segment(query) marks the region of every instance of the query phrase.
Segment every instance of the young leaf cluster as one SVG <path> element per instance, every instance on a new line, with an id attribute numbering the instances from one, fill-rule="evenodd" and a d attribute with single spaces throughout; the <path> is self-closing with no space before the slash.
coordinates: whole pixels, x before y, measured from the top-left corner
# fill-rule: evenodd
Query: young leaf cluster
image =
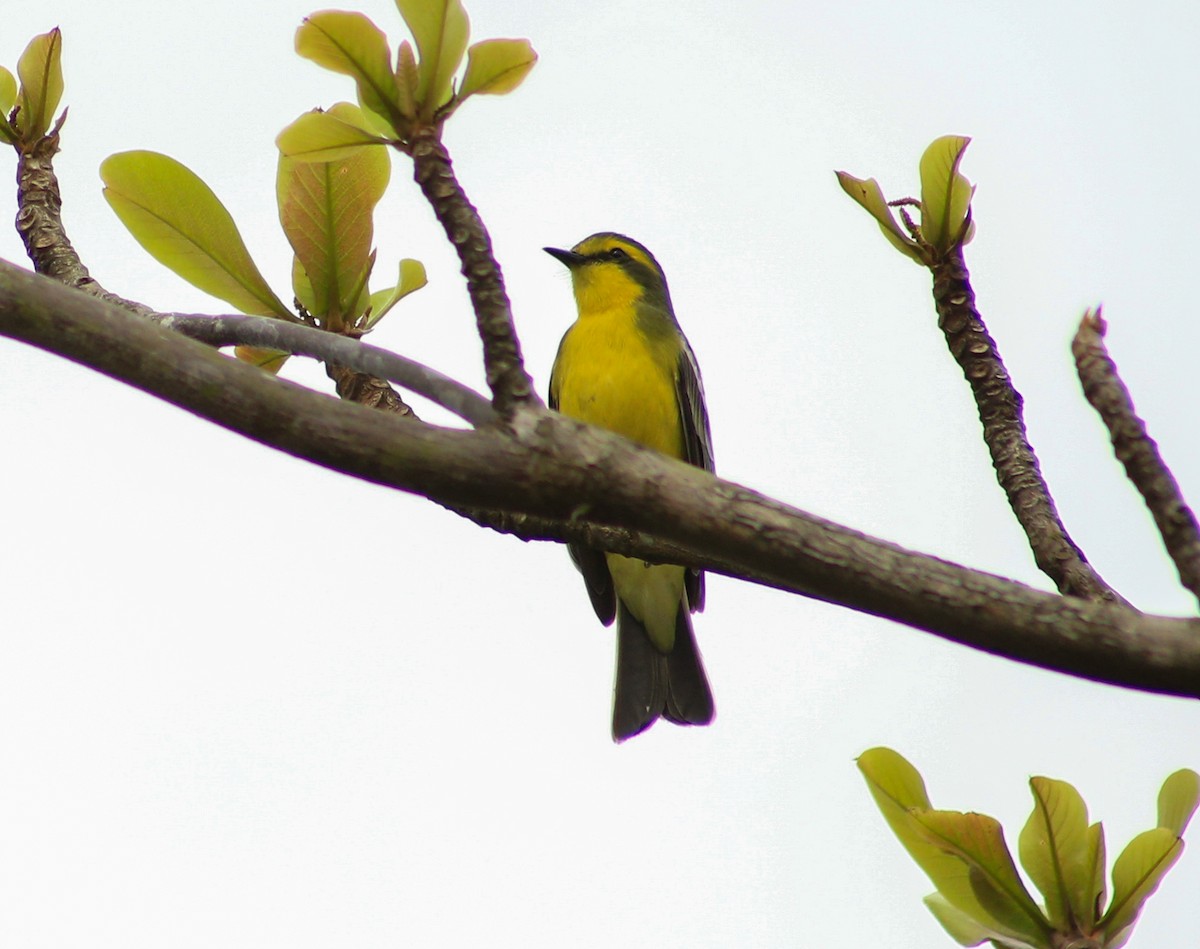
<path id="1" fill-rule="evenodd" d="M 942 136 L 928 146 L 920 160 L 921 202 L 905 199 L 888 202 L 875 178 L 859 179 L 845 172 L 836 172 L 841 187 L 875 219 L 884 235 L 895 248 L 918 263 L 931 266 L 951 249 L 969 242 L 973 234 L 970 207 L 975 188 L 958 170 L 970 138 L 963 136 Z M 903 209 L 903 205 L 917 205 L 920 210 L 920 224 L 911 221 Z M 901 227 L 892 212 L 894 206 L 900 206 L 905 227 Z"/>
<path id="2" fill-rule="evenodd" d="M 394 56 L 384 33 L 365 14 L 327 9 L 307 17 L 295 35 L 296 52 L 324 67 L 354 79 L 363 117 L 358 123 L 328 112 L 310 112 L 285 129 L 277 141 L 281 151 L 290 157 L 306 161 L 328 161 L 370 144 L 407 145 L 419 128 L 437 128 L 471 96 L 479 94 L 505 94 L 519 86 L 538 59 L 530 44 L 525 39 L 488 39 L 469 46 L 469 20 L 460 0 L 395 0 L 414 42 L 402 41 Z M 465 54 L 468 63 L 459 84 L 455 82 Z"/>
<path id="3" fill-rule="evenodd" d="M 61 57 L 62 43 L 60 30 L 55 28 L 47 33 L 36 36 L 29 43 L 19 59 L 17 68 L 18 81 L 8 69 L 0 66 L 0 140 L 19 148 L 28 147 L 46 135 L 54 123 L 54 116 L 62 97 L 64 86 Z"/>
<path id="4" fill-rule="evenodd" d="M 1185 768 L 1166 778 L 1159 795 L 1157 826 L 1135 837 L 1112 864 L 1112 900 L 1107 900 L 1104 830 L 1099 822 L 1089 824 L 1087 806 L 1073 785 L 1040 776 L 1029 780 L 1035 807 L 1019 836 L 1018 852 L 1022 866 L 1043 898 L 1044 906 L 1034 900 L 1020 877 L 998 821 L 985 815 L 933 809 L 922 778 L 909 762 L 890 748 L 874 748 L 863 753 L 857 761 L 874 799 L 897 838 L 937 888 L 924 902 L 957 943 L 971 947 L 990 940 L 994 945 L 1014 949 L 1060 949 L 1065 946 L 1114 949 L 1124 945 L 1143 906 L 1183 851 L 1182 835 L 1200 800 L 1200 775 Z"/>
<path id="5" fill-rule="evenodd" d="M 301 163 L 280 155 L 276 185 L 279 219 L 293 251 L 292 288 L 300 318 L 331 331 L 359 335 L 371 331 L 399 300 L 425 284 L 425 269 L 415 260 L 401 260 L 397 282 L 372 294 L 368 285 L 377 255 L 372 247 L 374 211 L 390 178 L 390 161 L 386 150 L 361 150 L 329 162 Z M 105 197 L 130 232 L 153 257 L 198 288 L 229 303 L 242 313 L 296 320 L 299 316 L 274 293 L 254 262 L 230 213 L 208 186 L 190 169 L 168 156 L 149 151 L 127 151 L 110 156 L 100 167 Z M 274 371 L 282 365 L 284 356 L 242 349 L 238 355 Z M 347 102 L 332 107 L 330 114 L 348 122 L 361 121 L 361 110 Z"/>

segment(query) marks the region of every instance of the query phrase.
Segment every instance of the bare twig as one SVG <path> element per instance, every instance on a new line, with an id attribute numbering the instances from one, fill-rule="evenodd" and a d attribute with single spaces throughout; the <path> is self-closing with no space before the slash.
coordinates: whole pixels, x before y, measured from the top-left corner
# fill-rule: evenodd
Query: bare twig
<path id="1" fill-rule="evenodd" d="M 422 127 L 416 131 L 407 150 L 414 161 L 414 178 L 432 207 L 459 256 L 483 346 L 485 372 L 495 408 L 501 417 L 509 418 L 519 405 L 541 405 L 524 364 L 500 267 L 493 254 L 490 238 L 484 224 L 457 181 L 447 152 L 436 128 Z"/>
<path id="2" fill-rule="evenodd" d="M 1095 312 L 1086 312 L 1071 345 L 1085 397 L 1097 412 L 1108 429 L 1116 457 L 1124 466 L 1127 476 L 1143 497 L 1184 586 L 1200 600 L 1200 527 L 1141 419 L 1136 415 L 1132 401 L 1105 346 L 1103 338 L 1108 328 L 1098 307 Z"/>
<path id="3" fill-rule="evenodd" d="M 975 299 L 960 245 L 937 259 L 933 267 L 933 294 L 942 331 L 973 392 L 995 471 L 1014 513 L 1025 532 L 1037 564 L 1063 594 L 1124 603 L 1123 599 L 1104 582 L 1069 536 L 1059 516 L 1035 454 L 1028 441 L 1023 416 L 1023 400 L 1011 382 L 995 344 L 975 306 Z"/>
<path id="4" fill-rule="evenodd" d="M 115 307 L 0 262 L 0 333 L 80 362 L 279 450 L 369 481 L 424 495 L 442 504 L 539 518 L 546 538 L 604 544 L 606 537 L 580 530 L 579 510 L 587 510 L 586 524 L 625 531 L 613 548 L 635 556 L 688 564 L 799 593 L 897 621 L 988 652 L 1094 680 L 1170 694 L 1200 697 L 1200 620 L 1149 616 L 1119 604 L 1060 596 L 903 549 L 828 522 L 564 416 L 531 409 L 517 435 L 489 426 L 467 431 L 417 424 L 335 400 L 256 370 Z"/>

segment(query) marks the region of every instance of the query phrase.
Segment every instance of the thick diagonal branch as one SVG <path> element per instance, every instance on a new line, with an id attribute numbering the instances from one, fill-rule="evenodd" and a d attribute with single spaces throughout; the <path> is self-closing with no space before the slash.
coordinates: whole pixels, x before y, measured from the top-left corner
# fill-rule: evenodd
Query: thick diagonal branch
<path id="1" fill-rule="evenodd" d="M 220 356 L 208 348 L 116 308 L 0 262 L 0 333 L 80 362 L 270 446 L 327 467 L 455 506 L 546 519 L 523 535 L 582 541 L 579 512 L 586 511 L 588 524 L 620 529 L 612 549 L 635 556 L 663 556 L 653 540 L 669 545 L 671 559 L 796 592 L 897 621 L 988 652 L 1099 681 L 1177 695 L 1200 697 L 1200 620 L 1148 616 L 1120 604 L 1060 596 L 903 549 L 815 517 L 605 432 L 536 408 L 522 409 L 511 431 L 489 426 L 467 432 L 420 425 L 323 396 Z M 604 543 L 600 535 L 587 534 L 590 543 Z"/>
<path id="2" fill-rule="evenodd" d="M 1071 538 L 1062 523 L 1028 438 L 1023 418 L 1023 400 L 1011 382 L 995 344 L 975 306 L 975 298 L 960 246 L 935 263 L 933 293 L 941 330 L 974 395 L 986 442 L 998 479 L 1019 522 L 1025 532 L 1037 564 L 1062 593 L 1092 599 L 1124 602 L 1100 577 Z"/>
<path id="3" fill-rule="evenodd" d="M 409 149 L 414 165 L 414 178 L 432 207 L 459 257 L 482 343 L 485 372 L 496 410 L 503 418 L 509 418 L 519 405 L 540 403 L 525 367 L 501 270 L 494 256 L 489 235 L 480 217 L 460 186 L 453 171 L 449 156 L 435 128 L 421 128 L 414 135 Z"/>
<path id="4" fill-rule="evenodd" d="M 1167 551 L 1178 571 L 1182 584 L 1200 600 L 1200 527 L 1143 421 L 1135 414 L 1133 403 L 1104 344 L 1106 325 L 1101 312 L 1086 312 L 1071 345 L 1085 397 L 1101 417 L 1109 432 L 1116 457 L 1124 466 L 1127 476 L 1142 496 L 1154 520 Z"/>

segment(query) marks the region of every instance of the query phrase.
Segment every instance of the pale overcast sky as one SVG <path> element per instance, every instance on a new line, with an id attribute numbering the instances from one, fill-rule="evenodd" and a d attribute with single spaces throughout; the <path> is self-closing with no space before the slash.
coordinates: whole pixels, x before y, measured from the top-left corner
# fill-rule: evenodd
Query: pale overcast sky
<path id="1" fill-rule="evenodd" d="M 935 804 L 998 816 L 1013 846 L 1031 805 L 1026 779 L 1040 773 L 1074 782 L 1107 830 L 1110 856 L 1155 820 L 1155 794 L 1170 771 L 1200 765 L 1200 706 L 1104 687 L 998 660 L 874 618 L 715 576 L 696 627 L 719 705 L 711 729 L 656 728 L 618 748 L 608 738 L 613 646 L 563 549 L 489 534 L 426 501 L 350 480 L 268 450 L 75 365 L 0 338 L 0 439 L 4 446 L 0 661 L 0 945 L 16 947 L 319 946 L 950 947 L 919 899 L 933 888 L 889 834 L 853 763 L 866 747 L 892 745 L 922 769 Z M 492 229 L 530 368 L 543 391 L 557 343 L 574 314 L 565 270 L 541 251 L 610 228 L 638 238 L 657 254 L 706 379 L 719 472 L 817 514 L 916 549 L 1046 588 L 994 481 L 969 393 L 936 327 L 927 274 L 897 254 L 835 184 L 834 169 L 878 178 L 890 196 L 916 192 L 919 154 L 939 134 L 972 135 L 963 170 L 978 186 L 969 262 L 982 311 L 1025 401 L 1030 433 L 1067 525 L 1103 576 L 1147 612 L 1194 613 L 1074 378 L 1068 342 L 1084 306 L 1104 302 L 1111 350 L 1185 492 L 1200 501 L 1193 297 L 1198 233 L 1189 160 L 1200 151 L 1195 4 L 869 3 L 473 1 L 473 37 L 528 36 L 542 61 L 514 96 L 470 101 L 446 132 L 462 183 Z M 101 198 L 98 164 L 128 147 L 161 150 L 191 166 L 225 201 L 264 273 L 287 300 L 290 256 L 274 211 L 274 135 L 301 111 L 354 96 L 351 83 L 293 55 L 293 30 L 314 7 L 298 0 L 214 0 L 190 7 L 140 0 L 27 0 L 6 5 L 0 60 L 11 69 L 31 35 L 62 26 L 69 114 L 59 164 L 68 230 L 93 274 L 110 289 L 165 310 L 226 311 L 158 265 L 132 241 Z M 387 318 L 373 340 L 483 388 L 477 341 L 455 261 L 398 157 L 377 235 L 383 276 L 402 255 L 424 259 L 432 282 Z M 1149 905 L 1131 948 L 1186 944 L 1194 932 L 1200 857 L 1188 852 Z M 397 45 L 405 30 L 390 0 L 360 3 Z M 14 231 L 0 232 L 0 257 L 25 261 Z M 290 377 L 326 387 L 321 371 L 296 365 Z"/>

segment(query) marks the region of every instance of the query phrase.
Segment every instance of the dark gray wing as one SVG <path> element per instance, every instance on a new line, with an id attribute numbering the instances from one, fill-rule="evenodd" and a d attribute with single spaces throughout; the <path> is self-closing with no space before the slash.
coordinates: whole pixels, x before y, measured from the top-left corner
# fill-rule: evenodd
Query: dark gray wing
<path id="1" fill-rule="evenodd" d="M 685 458 L 689 463 L 711 472 L 714 468 L 711 433 L 701 378 L 695 357 L 687 341 L 683 337 L 678 367 L 677 394 L 684 437 Z"/>
<path id="2" fill-rule="evenodd" d="M 685 460 L 710 472 L 714 470 L 711 432 L 701 378 L 695 356 L 688 342 L 681 334 L 681 349 L 679 357 L 677 376 L 677 394 L 683 437 Z M 685 581 L 691 611 L 698 611 L 704 608 L 705 584 L 703 571 L 689 569 Z"/>

